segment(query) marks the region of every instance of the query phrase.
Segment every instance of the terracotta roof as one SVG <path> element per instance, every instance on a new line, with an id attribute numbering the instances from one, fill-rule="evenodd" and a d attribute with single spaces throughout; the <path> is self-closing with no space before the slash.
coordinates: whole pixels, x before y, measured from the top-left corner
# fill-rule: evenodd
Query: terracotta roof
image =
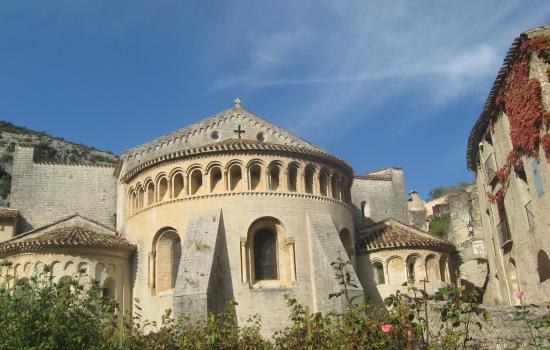
<path id="1" fill-rule="evenodd" d="M 114 251 L 121 251 L 132 252 L 136 247 L 125 239 L 115 235 L 98 233 L 89 229 L 74 227 L 68 227 L 58 228 L 39 236 L 15 238 L 0 245 L 0 255 L 6 255 L 16 253 L 41 250 L 47 248 L 108 248 Z"/>
<path id="2" fill-rule="evenodd" d="M 331 161 L 339 166 L 352 175 L 352 168 L 343 160 L 327 152 L 318 149 L 270 143 L 252 140 L 238 139 L 228 139 L 222 141 L 202 146 L 177 151 L 163 155 L 145 162 L 127 171 L 122 177 L 122 181 L 127 181 L 135 176 L 142 171 L 159 163 L 170 161 L 175 159 L 204 154 L 210 154 L 231 151 L 254 150 L 258 151 L 277 152 L 285 151 L 293 153 L 304 154 L 309 156 L 318 157 Z"/>
<path id="3" fill-rule="evenodd" d="M 466 159 L 468 169 L 475 171 L 476 161 L 478 154 L 478 145 L 482 138 L 489 124 L 489 116 L 495 107 L 495 101 L 499 91 L 510 69 L 517 58 L 519 49 L 523 40 L 527 37 L 538 34 L 542 31 L 548 30 L 550 26 L 545 26 L 538 28 L 532 29 L 522 33 L 519 37 L 515 38 L 505 57 L 501 67 L 490 91 L 481 113 L 474 125 L 470 133 L 467 146 Z"/>
<path id="4" fill-rule="evenodd" d="M 363 229 L 358 232 L 356 246 L 357 250 L 374 251 L 384 249 L 413 247 L 422 248 L 434 248 L 438 250 L 455 250 L 454 245 L 448 241 L 431 235 L 423 231 L 396 221 L 391 219 L 388 219 Z"/>
<path id="5" fill-rule="evenodd" d="M 0 219 L 5 219 L 9 218 L 11 219 L 16 218 L 19 214 L 18 210 L 14 209 L 6 208 L 0 208 Z"/>

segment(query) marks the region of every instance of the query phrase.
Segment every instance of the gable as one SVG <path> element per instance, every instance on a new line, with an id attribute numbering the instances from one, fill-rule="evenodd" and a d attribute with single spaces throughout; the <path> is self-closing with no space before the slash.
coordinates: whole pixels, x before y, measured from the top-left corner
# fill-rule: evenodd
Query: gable
<path id="1" fill-rule="evenodd" d="M 288 131 L 243 108 L 236 106 L 178 130 L 126 151 L 123 155 L 125 167 L 130 168 L 152 159 L 175 151 L 194 148 L 228 140 L 239 139 L 300 147 L 323 151 L 309 142 L 294 135 Z"/>
<path id="2" fill-rule="evenodd" d="M 24 240 L 41 236 L 57 229 L 71 227 L 79 227 L 95 231 L 97 233 L 115 236 L 116 235 L 116 231 L 109 227 L 103 224 L 88 218 L 82 216 L 78 214 L 75 214 L 59 220 L 30 231 L 25 232 L 16 236 L 7 242 L 12 242 Z"/>

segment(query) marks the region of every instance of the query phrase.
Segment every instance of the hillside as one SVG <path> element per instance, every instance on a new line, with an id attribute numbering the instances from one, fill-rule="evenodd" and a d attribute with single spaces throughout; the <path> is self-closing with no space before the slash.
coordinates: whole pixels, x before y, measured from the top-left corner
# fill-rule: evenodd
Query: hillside
<path id="1" fill-rule="evenodd" d="M 54 160 L 67 162 L 99 164 L 114 163 L 117 161 L 117 156 L 111 152 L 98 150 L 93 147 L 88 146 L 71 142 L 59 137 L 52 136 L 44 132 L 30 129 L 4 121 L 0 121 L 0 206 L 9 206 L 9 196 L 11 185 L 11 175 L 15 145 L 19 143 L 31 143 L 36 145 L 36 154 L 35 156 L 37 161 L 45 161 Z"/>

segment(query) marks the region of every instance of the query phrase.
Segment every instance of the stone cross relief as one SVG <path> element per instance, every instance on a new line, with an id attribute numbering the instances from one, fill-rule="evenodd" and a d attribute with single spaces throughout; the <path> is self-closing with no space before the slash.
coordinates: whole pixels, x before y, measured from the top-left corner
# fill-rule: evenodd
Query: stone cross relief
<path id="1" fill-rule="evenodd" d="M 235 132 L 238 136 L 238 139 L 241 139 L 241 135 L 246 132 L 243 128 L 242 130 L 240 123 L 235 131 L 234 129 L 234 134 Z"/>

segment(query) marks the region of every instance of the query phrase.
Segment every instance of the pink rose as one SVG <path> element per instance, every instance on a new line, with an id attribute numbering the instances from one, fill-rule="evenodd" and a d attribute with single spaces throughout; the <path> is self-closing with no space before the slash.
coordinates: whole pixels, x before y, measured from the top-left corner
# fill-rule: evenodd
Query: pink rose
<path id="1" fill-rule="evenodd" d="M 407 331 L 407 335 L 409 338 L 414 336 L 412 335 L 414 334 L 412 330 L 409 330 Z"/>
<path id="2" fill-rule="evenodd" d="M 517 298 L 522 299 L 525 294 L 525 292 L 520 290 L 517 290 L 515 294 Z"/>
<path id="3" fill-rule="evenodd" d="M 385 333 L 390 333 L 393 329 L 393 325 L 391 324 L 384 324 L 381 326 L 381 330 Z"/>

